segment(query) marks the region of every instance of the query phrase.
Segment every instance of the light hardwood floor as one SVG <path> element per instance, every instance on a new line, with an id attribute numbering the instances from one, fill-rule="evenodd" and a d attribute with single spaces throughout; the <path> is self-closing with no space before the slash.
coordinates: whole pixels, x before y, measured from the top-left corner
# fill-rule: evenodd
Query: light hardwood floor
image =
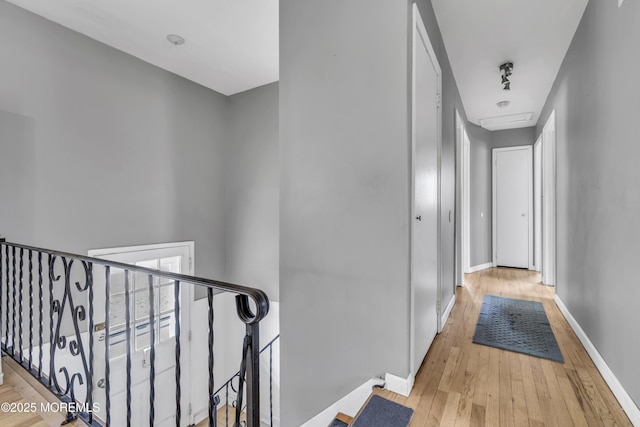
<path id="1" fill-rule="evenodd" d="M 465 287 L 457 289 L 457 302 L 442 333 L 437 336 L 416 378 L 414 389 L 408 398 L 383 390 L 375 390 L 379 394 L 415 410 L 410 427 L 437 426 L 528 426 L 532 427 L 603 426 L 631 426 L 630 422 L 553 300 L 554 289 L 539 284 L 539 275 L 525 270 L 493 268 L 466 275 Z M 538 301 L 543 304 L 565 360 L 564 364 L 471 343 L 484 294 L 490 294 Z M 8 357 L 3 357 L 5 384 L 0 387 L 0 402 L 29 402 L 54 401 L 55 397 Z M 59 426 L 64 414 L 8 414 L 0 412 L 0 427 Z M 70 426 L 84 424 L 77 421 Z"/>
<path id="2" fill-rule="evenodd" d="M 531 426 L 631 426 L 630 422 L 585 350 L 554 302 L 554 289 L 540 284 L 540 275 L 526 270 L 500 268 L 493 268 L 466 275 L 465 286 L 457 289 L 457 301 L 443 332 L 437 336 L 416 377 L 414 389 L 408 398 L 382 390 L 377 392 L 388 398 L 415 410 L 410 427 L 435 426 Z M 565 364 L 471 343 L 485 294 L 539 301 L 544 307 L 565 360 Z"/>
<path id="3" fill-rule="evenodd" d="M 40 412 L 41 403 L 46 405 L 47 402 L 60 402 L 47 388 L 42 385 L 9 356 L 3 356 L 2 360 L 4 376 L 4 384 L 0 386 L 0 402 L 5 402 L 19 404 L 35 404 L 38 411 L 34 413 L 28 412 L 10 412 L 0 411 L 0 426 L 5 427 L 58 427 L 65 418 L 65 414 L 56 412 Z M 75 427 L 84 425 L 80 420 L 67 424 L 70 427 Z"/>

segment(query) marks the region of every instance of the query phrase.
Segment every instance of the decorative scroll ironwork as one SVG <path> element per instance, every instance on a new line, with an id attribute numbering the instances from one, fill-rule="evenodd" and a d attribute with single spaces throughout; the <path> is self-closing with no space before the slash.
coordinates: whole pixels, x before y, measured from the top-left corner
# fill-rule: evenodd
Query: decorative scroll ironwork
<path id="1" fill-rule="evenodd" d="M 83 268 L 83 281 L 75 281 L 72 287 L 72 278 L 73 268 L 77 261 L 64 256 L 59 257 L 54 254 L 50 259 L 49 270 L 50 283 L 58 282 L 62 279 L 64 283 L 63 295 L 51 295 L 51 316 L 53 323 L 53 340 L 51 344 L 51 369 L 50 374 L 53 391 L 60 396 L 68 397 L 72 402 L 85 402 L 87 408 L 91 408 L 92 398 L 92 374 L 86 349 L 91 349 L 86 342 L 87 338 L 83 338 L 81 328 L 86 327 L 87 311 L 84 301 L 92 302 L 88 295 L 93 284 L 92 263 L 85 261 L 80 261 Z M 63 328 L 63 322 L 65 318 L 71 321 L 74 330 L 69 334 Z M 56 274 L 57 259 L 62 263 L 62 275 Z M 84 294 L 83 303 L 78 302 Z M 78 393 L 85 396 L 81 400 Z M 89 330 L 84 335 L 91 335 Z M 66 355 L 71 354 L 71 361 Z M 93 311 L 91 306 L 88 311 Z M 76 361 L 80 361 L 79 367 Z"/>

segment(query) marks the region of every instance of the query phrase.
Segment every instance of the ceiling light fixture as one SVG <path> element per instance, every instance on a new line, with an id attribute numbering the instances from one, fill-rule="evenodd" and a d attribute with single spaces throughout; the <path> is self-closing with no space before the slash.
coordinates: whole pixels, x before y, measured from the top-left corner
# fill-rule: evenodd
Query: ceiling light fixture
<path id="1" fill-rule="evenodd" d="M 182 37 L 178 35 L 174 34 L 170 34 L 166 37 L 169 42 L 176 46 L 182 45 L 185 43 L 185 39 Z"/>
<path id="2" fill-rule="evenodd" d="M 509 106 L 510 102 L 511 101 L 505 100 L 503 101 L 501 101 L 496 104 L 498 108 L 505 108 Z"/>
<path id="3" fill-rule="evenodd" d="M 506 62 L 499 66 L 499 69 L 502 73 L 501 79 L 502 78 L 501 84 L 504 85 L 503 90 L 510 90 L 510 82 L 508 78 L 508 77 L 512 75 L 513 69 L 513 62 L 509 61 Z"/>

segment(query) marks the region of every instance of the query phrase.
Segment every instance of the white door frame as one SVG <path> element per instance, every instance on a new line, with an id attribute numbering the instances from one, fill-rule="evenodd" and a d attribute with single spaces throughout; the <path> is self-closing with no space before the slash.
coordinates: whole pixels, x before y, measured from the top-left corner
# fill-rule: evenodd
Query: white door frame
<path id="1" fill-rule="evenodd" d="M 557 269 L 556 258 L 556 145 L 556 115 L 554 109 L 547 120 L 542 132 L 542 187 L 543 191 L 542 198 L 542 280 L 543 285 L 555 286 Z"/>
<path id="2" fill-rule="evenodd" d="M 522 150 L 527 152 L 528 164 L 528 186 L 528 210 L 527 214 L 528 218 L 528 268 L 533 270 L 533 196 L 532 145 L 521 146 L 502 148 L 496 148 L 492 149 L 492 235 L 492 256 L 493 266 L 497 267 L 497 197 L 496 199 L 497 183 L 496 154 L 502 152 Z"/>
<path id="3" fill-rule="evenodd" d="M 458 249 L 456 251 L 456 282 L 458 286 L 464 286 L 464 273 L 470 273 L 471 268 L 470 265 L 470 143 L 464 123 L 457 109 L 456 110 L 456 181 L 456 207 L 456 224 L 456 244 Z"/>
<path id="4" fill-rule="evenodd" d="M 539 136 L 534 145 L 534 269 L 539 272 L 541 271 L 542 261 L 542 178 L 542 136 Z"/>
<path id="5" fill-rule="evenodd" d="M 442 139 L 441 124 L 442 118 L 441 113 L 442 72 L 417 6 L 414 2 L 413 9 L 413 28 L 412 59 L 415 54 L 417 36 L 421 37 L 436 71 L 437 77 L 437 100 L 433 99 L 437 104 L 437 186 L 438 190 L 437 201 L 437 251 L 438 255 L 437 290 L 438 299 L 437 304 L 437 331 L 441 332 L 443 328 L 441 302 L 441 213 L 441 153 Z M 411 252 L 409 273 L 410 273 L 410 365 L 411 372 L 410 376 L 414 375 L 415 357 L 414 353 L 415 349 L 414 335 L 415 331 L 415 295 L 413 247 L 414 220 L 413 215 L 415 209 L 414 204 L 414 190 L 413 185 L 415 174 L 415 125 L 416 121 L 415 114 L 415 98 L 412 91 L 415 86 L 415 61 L 412 60 L 412 85 L 409 95 L 412 100 L 411 173 L 411 201 L 410 212 L 411 216 L 409 221 L 410 227 Z"/>
<path id="6" fill-rule="evenodd" d="M 186 407 L 190 406 L 192 391 L 195 386 L 195 381 L 199 381 L 197 376 L 192 376 L 191 367 L 191 362 L 192 352 L 190 348 L 191 344 L 186 332 L 190 331 L 193 324 L 192 318 L 194 297 L 194 286 L 190 283 L 182 282 L 181 286 L 187 289 L 187 293 L 182 297 L 181 306 L 181 328 L 184 332 L 180 338 L 183 353 L 182 357 L 185 358 L 185 363 L 181 366 L 183 380 L 181 406 Z M 92 249 L 88 250 L 88 256 L 98 258 L 109 260 L 123 255 L 158 250 L 188 247 L 189 258 L 187 264 L 187 271 L 182 271 L 182 274 L 193 276 L 195 273 L 195 256 L 194 252 L 195 246 L 194 241 L 186 241 L 182 242 L 176 242 L 133 246 L 112 248 Z M 193 424 L 190 413 L 186 416 L 183 416 L 181 424 L 186 425 L 184 426 Z M 188 306 L 184 308 L 183 303 L 188 300 Z"/>

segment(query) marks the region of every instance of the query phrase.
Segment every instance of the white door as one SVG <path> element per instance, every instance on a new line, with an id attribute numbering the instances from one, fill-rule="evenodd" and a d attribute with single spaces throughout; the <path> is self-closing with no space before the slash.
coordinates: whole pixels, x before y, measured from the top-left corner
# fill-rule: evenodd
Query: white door
<path id="1" fill-rule="evenodd" d="M 130 340 L 131 364 L 132 426 L 148 423 L 150 406 L 150 386 L 151 328 L 153 328 L 155 345 L 155 398 L 154 402 L 155 426 L 175 426 L 176 388 L 175 373 L 175 286 L 172 280 L 153 279 L 154 309 L 154 322 L 150 322 L 149 277 L 144 274 L 129 272 Z M 126 425 L 126 299 L 124 270 L 112 269 L 110 279 L 110 313 L 109 340 L 111 416 L 112 425 Z M 191 274 L 193 244 L 189 242 L 182 244 L 156 245 L 143 247 L 110 249 L 90 251 L 91 256 L 174 273 Z M 189 345 L 186 333 L 181 335 L 181 383 L 182 425 L 189 425 L 187 409 L 189 401 Z M 189 309 L 192 299 L 192 285 L 182 282 L 179 289 L 181 331 L 190 330 Z M 104 372 L 104 339 L 99 339 L 96 346 L 96 374 Z M 103 388 L 96 391 L 96 398 L 102 407 L 106 408 L 106 400 Z M 97 415 L 104 420 L 106 410 Z M 104 289 L 104 280 L 100 288 Z"/>
<path id="2" fill-rule="evenodd" d="M 422 20 L 414 6 L 414 58 L 413 81 L 413 191 L 412 246 L 412 314 L 413 343 L 412 360 L 413 373 L 417 372 L 437 332 L 438 324 L 438 285 L 439 273 L 438 269 L 439 257 L 438 213 L 439 209 L 439 111 L 438 101 L 440 70 L 426 33 Z"/>
<path id="3" fill-rule="evenodd" d="M 523 268 L 527 268 L 531 265 L 530 258 L 533 254 L 530 248 L 531 242 L 531 221 L 532 196 L 531 192 L 532 184 L 532 147 L 528 146 L 493 150 L 493 189 L 494 265 Z"/>

